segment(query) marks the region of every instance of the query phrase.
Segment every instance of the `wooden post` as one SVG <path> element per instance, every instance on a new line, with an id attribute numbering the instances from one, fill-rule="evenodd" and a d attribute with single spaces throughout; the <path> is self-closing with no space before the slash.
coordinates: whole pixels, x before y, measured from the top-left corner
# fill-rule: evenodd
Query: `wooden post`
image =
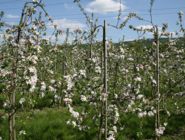
<path id="1" fill-rule="evenodd" d="M 107 52 L 106 35 L 106 22 L 104 19 L 104 24 L 103 26 L 99 26 L 103 28 L 103 46 L 101 60 L 102 64 L 101 68 L 102 66 L 102 73 L 103 87 L 101 107 L 100 125 L 99 130 L 99 138 L 97 139 L 101 140 L 102 138 L 102 128 L 104 128 L 104 139 L 106 140 L 107 138 L 107 115 L 108 117 L 107 112 L 107 100 L 108 96 L 107 89 Z"/>
<path id="2" fill-rule="evenodd" d="M 107 89 L 107 52 L 106 37 L 106 22 L 104 19 L 103 34 L 103 40 L 104 54 L 104 93 L 106 97 L 105 98 L 105 140 L 107 139 L 107 100 L 108 96 Z"/>
<path id="3" fill-rule="evenodd" d="M 156 117 L 156 128 L 159 129 L 160 125 L 160 78 L 159 80 L 160 76 L 160 65 L 159 50 L 159 33 L 157 25 L 156 28 L 156 33 L 155 37 L 156 43 L 156 83 L 157 83 L 156 87 L 157 85 L 156 89 L 157 87 L 156 92 L 157 101 L 156 110 L 157 108 Z M 160 136 L 156 136 L 156 140 L 159 140 L 160 138 Z"/>

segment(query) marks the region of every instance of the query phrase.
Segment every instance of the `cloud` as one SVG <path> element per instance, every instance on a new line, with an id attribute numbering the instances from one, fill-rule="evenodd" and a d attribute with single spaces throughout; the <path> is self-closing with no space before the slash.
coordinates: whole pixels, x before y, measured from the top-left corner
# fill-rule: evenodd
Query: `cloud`
<path id="1" fill-rule="evenodd" d="M 53 25 L 58 25 L 56 26 L 60 29 L 65 29 L 69 28 L 71 30 L 80 29 L 84 29 L 85 27 L 85 25 L 77 21 L 65 19 L 66 18 L 62 19 L 58 19 L 53 21 Z M 53 27 L 50 23 L 49 26 L 50 28 L 54 28 Z"/>
<path id="2" fill-rule="evenodd" d="M 13 19 L 18 18 L 19 18 L 19 16 L 10 14 L 7 14 L 6 17 L 7 18 Z"/>
<path id="3" fill-rule="evenodd" d="M 120 3 L 119 1 L 111 0 L 95 0 L 91 2 L 86 6 L 85 10 L 89 12 L 98 13 L 102 13 L 115 12 L 119 10 L 120 8 Z M 122 4 L 121 3 L 121 8 L 123 12 L 126 8 L 126 6 Z"/>

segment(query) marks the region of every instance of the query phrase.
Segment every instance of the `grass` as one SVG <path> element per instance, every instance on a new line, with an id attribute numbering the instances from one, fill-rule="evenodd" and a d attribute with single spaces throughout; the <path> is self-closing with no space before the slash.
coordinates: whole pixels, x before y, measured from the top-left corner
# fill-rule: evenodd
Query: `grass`
<path id="1" fill-rule="evenodd" d="M 45 108 L 42 110 L 38 110 L 23 112 L 18 112 L 16 116 L 16 121 L 17 139 L 20 140 L 88 140 L 96 140 L 97 136 L 96 132 L 92 129 L 86 132 L 79 131 L 79 130 L 68 125 L 66 123 L 70 115 L 66 108 Z M 141 121 L 135 116 L 134 118 L 133 114 L 127 114 L 121 123 L 125 124 L 125 128 L 119 132 L 117 139 L 119 140 L 140 139 L 150 139 L 153 134 L 151 126 L 153 125 L 150 120 L 145 119 Z M 169 123 L 162 140 L 181 140 L 185 139 L 185 114 L 177 115 L 173 114 L 169 119 Z M 4 140 L 8 139 L 8 128 L 7 117 L 5 117 L 0 119 L 0 135 Z M 143 123 L 143 126 L 145 126 L 145 130 L 139 129 L 139 123 Z M 19 135 L 20 130 L 25 130 L 26 135 Z M 142 136 L 136 136 L 140 134 L 141 131 Z"/>
<path id="2" fill-rule="evenodd" d="M 16 124 L 17 136 L 18 140 L 85 140 L 89 137 L 90 139 L 94 139 L 95 135 L 93 134 L 84 133 L 66 124 L 67 121 L 70 115 L 66 109 L 62 108 L 46 108 L 43 110 L 36 110 L 28 112 L 21 112 L 16 116 L 17 126 Z M 7 118 L 5 117 L 5 118 L 0 120 L 0 137 L 1 135 L 3 139 L 8 139 L 8 127 Z M 19 135 L 20 130 L 25 130 L 26 134 L 27 135 Z"/>

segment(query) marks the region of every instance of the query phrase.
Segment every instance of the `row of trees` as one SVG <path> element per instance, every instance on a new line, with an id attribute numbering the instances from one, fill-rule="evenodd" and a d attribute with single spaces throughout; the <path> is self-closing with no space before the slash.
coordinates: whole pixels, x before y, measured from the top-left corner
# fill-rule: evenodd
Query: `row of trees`
<path id="1" fill-rule="evenodd" d="M 151 138 L 160 139 L 168 125 L 168 120 L 170 116 L 176 113 L 184 113 L 183 104 L 179 105 L 184 99 L 179 97 L 183 97 L 185 89 L 185 55 L 184 40 L 185 34 L 183 24 L 183 13 L 179 11 L 179 30 L 176 34 L 176 38 L 173 38 L 171 33 L 167 31 L 167 24 L 163 24 L 161 28 L 153 23 L 152 16 L 152 8 L 154 1 L 151 0 L 150 7 L 151 20 L 144 19 L 134 13 L 130 13 L 124 21 L 118 21 L 117 26 L 104 23 L 104 25 L 97 25 L 98 20 L 93 18 L 93 15 L 89 16 L 85 11 L 79 1 L 75 1 L 87 20 L 88 29 L 85 31 L 77 30 L 73 33 L 76 39 L 70 43 L 68 43 L 70 32 L 67 28 L 66 35 L 66 39 L 62 45 L 57 44 L 59 36 L 65 34 L 64 30 L 59 30 L 44 8 L 42 1 L 26 2 L 23 8 L 19 24 L 11 26 L 3 22 L 3 11 L 0 17 L 0 27 L 2 32 L 4 32 L 3 39 L 0 50 L 1 52 L 0 58 L 1 97 L 2 116 L 7 116 L 9 123 L 9 140 L 16 140 L 16 114 L 22 111 L 27 111 L 45 107 L 50 107 L 65 106 L 71 115 L 66 123 L 78 129 L 84 134 L 95 129 L 95 133 L 98 139 L 103 139 L 112 140 L 117 138 L 122 139 L 121 134 L 130 125 L 127 117 L 139 118 L 139 128 L 136 133 L 136 138 L 143 139 Z M 128 27 L 140 34 L 153 33 L 153 40 L 137 40 L 130 43 L 126 42 L 120 42 L 116 44 L 106 40 L 106 25 L 122 31 L 131 18 L 152 24 L 150 28 L 137 28 L 131 25 Z M 47 34 L 48 21 L 54 26 L 53 36 L 56 38 L 54 43 L 49 40 L 43 39 Z M 103 36 L 102 42 L 96 42 L 96 36 L 102 26 Z M 148 135 L 144 135 L 148 128 L 152 132 Z M 119 10 L 118 20 L 121 20 L 121 10 Z M 144 124 L 148 122 L 149 127 Z M 82 44 L 79 40 L 84 40 Z M 125 133 L 125 137 L 128 137 Z"/>

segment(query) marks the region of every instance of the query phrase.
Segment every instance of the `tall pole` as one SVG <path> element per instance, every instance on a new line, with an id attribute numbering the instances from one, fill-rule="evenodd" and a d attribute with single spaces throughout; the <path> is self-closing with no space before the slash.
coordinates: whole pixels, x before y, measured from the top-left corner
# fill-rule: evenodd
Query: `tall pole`
<path id="1" fill-rule="evenodd" d="M 104 54 L 104 93 L 106 97 L 105 98 L 105 140 L 107 139 L 107 100 L 108 96 L 107 89 L 107 53 L 106 38 L 106 22 L 104 19 L 103 34 L 103 40 Z"/>
<path id="2" fill-rule="evenodd" d="M 103 40 L 102 57 L 101 55 L 102 61 L 101 59 L 102 63 L 102 77 L 103 83 L 104 87 L 103 85 L 102 99 L 101 112 L 100 123 L 99 134 L 98 139 L 101 140 L 102 138 L 102 128 L 104 128 L 104 139 L 106 140 L 107 138 L 107 115 L 108 117 L 107 112 L 107 100 L 108 96 L 107 89 L 107 54 L 106 37 L 106 22 L 104 19 L 104 23 L 103 26 L 99 25 L 101 26 L 98 26 L 103 28 Z"/>
<path id="3" fill-rule="evenodd" d="M 157 89 L 156 94 L 157 98 L 157 102 L 156 109 L 157 107 L 156 120 L 156 128 L 159 129 L 160 125 L 160 87 L 159 89 L 160 85 L 160 78 L 159 80 L 160 76 L 160 65 L 159 50 L 159 35 L 158 28 L 156 25 L 156 34 L 155 38 L 156 42 L 156 62 L 157 60 L 156 64 L 157 62 L 156 67 L 156 75 L 157 73 L 156 77 Z M 159 140 L 160 138 L 160 136 L 158 136 L 157 135 L 156 140 Z"/>

